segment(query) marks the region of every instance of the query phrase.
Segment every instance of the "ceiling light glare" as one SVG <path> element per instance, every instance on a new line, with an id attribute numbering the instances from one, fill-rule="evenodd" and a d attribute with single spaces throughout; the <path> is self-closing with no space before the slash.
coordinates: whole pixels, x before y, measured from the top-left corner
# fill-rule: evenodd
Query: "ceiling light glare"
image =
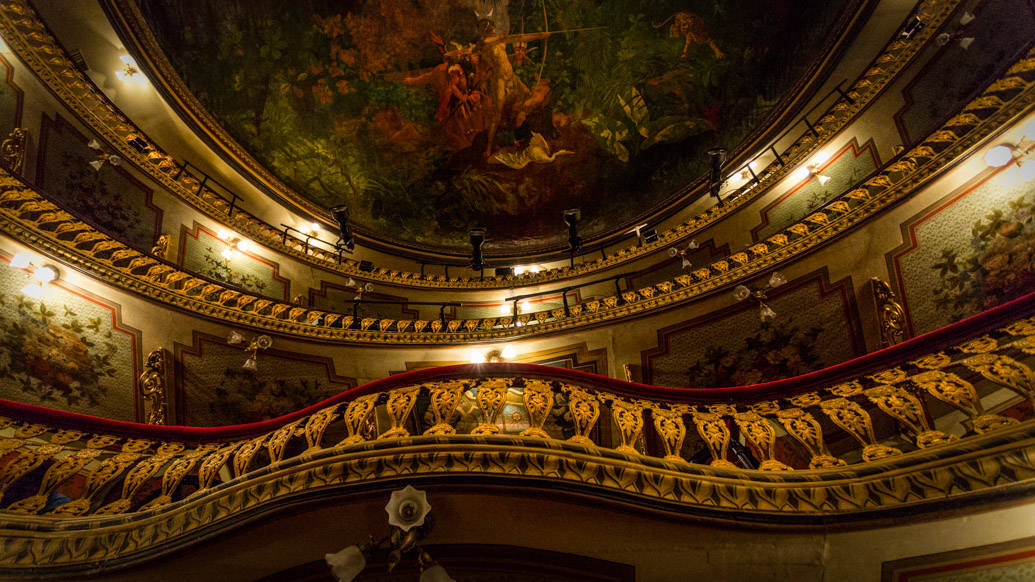
<path id="1" fill-rule="evenodd" d="M 816 153 L 811 162 L 816 165 L 820 165 L 826 163 L 830 158 L 830 154 L 824 151 L 821 151 Z"/>
<path id="2" fill-rule="evenodd" d="M 314 234 L 320 231 L 320 224 L 316 222 L 312 222 L 309 226 L 309 232 L 313 233 Z"/>
<path id="3" fill-rule="evenodd" d="M 42 286 L 35 283 L 31 283 L 24 286 L 21 290 L 22 293 L 27 296 L 35 299 L 39 299 L 43 296 L 44 290 Z"/>
<path id="4" fill-rule="evenodd" d="M 998 145 L 989 149 L 984 156 L 984 161 L 991 167 L 1002 167 L 1010 163 L 1013 159 L 1013 148 L 1006 145 Z"/>
<path id="5" fill-rule="evenodd" d="M 540 272 L 540 267 L 536 265 L 533 265 L 528 268 L 529 272 L 533 274 L 538 274 L 536 273 Z"/>
<path id="6" fill-rule="evenodd" d="M 28 268 L 32 262 L 32 256 L 27 253 L 17 253 L 12 259 L 10 263 L 11 267 L 22 269 Z"/>
<path id="7" fill-rule="evenodd" d="M 504 303 L 499 306 L 499 311 L 500 315 L 508 315 L 512 314 L 513 308 L 509 303 Z"/>
<path id="8" fill-rule="evenodd" d="M 473 364 L 477 364 L 484 363 L 486 360 L 484 354 L 476 350 L 472 350 L 468 352 L 468 359 L 469 363 Z"/>
<path id="9" fill-rule="evenodd" d="M 221 251 L 221 256 L 226 260 L 231 260 L 233 257 L 233 252 L 229 247 Z"/>
<path id="10" fill-rule="evenodd" d="M 231 233 L 228 231 L 224 229 L 219 229 L 217 233 L 217 237 L 222 240 L 229 240 L 231 237 Z"/>
<path id="11" fill-rule="evenodd" d="M 501 350 L 500 357 L 506 360 L 512 359 L 518 355 L 516 350 L 513 346 L 507 345 Z"/>
<path id="12" fill-rule="evenodd" d="M 246 239 L 241 239 L 236 244 L 236 248 L 240 251 L 244 253 L 250 252 L 254 249 L 255 245 L 251 241 Z"/>
<path id="13" fill-rule="evenodd" d="M 796 182 L 803 181 L 807 179 L 811 176 L 811 172 L 810 168 L 803 166 L 796 169 L 792 175 L 792 179 Z"/>
<path id="14" fill-rule="evenodd" d="M 33 278 L 41 283 L 49 283 L 57 279 L 58 275 L 58 272 L 56 268 L 48 265 L 44 265 L 35 269 L 33 272 Z"/>

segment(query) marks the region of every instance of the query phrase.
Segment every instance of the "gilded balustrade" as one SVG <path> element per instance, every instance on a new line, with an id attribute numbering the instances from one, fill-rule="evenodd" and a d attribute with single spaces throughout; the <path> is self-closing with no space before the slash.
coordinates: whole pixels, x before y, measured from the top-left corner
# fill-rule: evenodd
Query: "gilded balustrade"
<path id="1" fill-rule="evenodd" d="M 570 373 L 551 377 L 547 369 L 535 368 L 539 375 L 491 368 L 471 368 L 442 377 L 341 399 L 304 416 L 292 416 L 266 430 L 216 438 L 174 427 L 120 427 L 51 425 L 21 408 L 0 402 L 0 472 L 0 529 L 7 538 L 0 573 L 42 564 L 74 568 L 105 560 L 110 566 L 139 559 L 160 543 L 193 535 L 289 497 L 404 478 L 463 476 L 462 480 L 522 478 L 587 492 L 606 490 L 640 504 L 663 503 L 670 511 L 765 515 L 774 520 L 862 515 L 903 506 L 1035 484 L 1035 421 L 1030 420 L 1035 354 L 1035 316 L 1018 320 L 953 346 L 830 385 L 811 386 L 784 396 L 734 390 L 720 397 L 696 398 L 693 390 L 674 393 L 675 401 Z M 1009 415 L 989 411 L 990 402 L 1011 404 Z M 36 531 L 65 531 L 68 537 L 51 538 Z M 136 527 L 133 543 L 125 540 L 125 532 Z"/>

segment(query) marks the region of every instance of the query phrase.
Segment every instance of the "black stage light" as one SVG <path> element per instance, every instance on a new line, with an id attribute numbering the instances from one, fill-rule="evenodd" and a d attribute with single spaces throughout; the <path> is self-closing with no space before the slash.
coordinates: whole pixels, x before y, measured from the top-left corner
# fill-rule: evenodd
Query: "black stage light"
<path id="1" fill-rule="evenodd" d="M 512 276 L 514 273 L 514 267 L 497 267 L 495 270 L 495 276 L 499 277 L 503 277 Z"/>
<path id="2" fill-rule="evenodd" d="M 359 270 L 366 272 L 372 272 L 374 268 L 373 263 L 367 260 L 362 260 L 359 265 Z"/>
<path id="3" fill-rule="evenodd" d="M 472 248 L 471 261 L 470 265 L 472 269 L 480 271 L 486 268 L 487 264 L 485 262 L 482 248 L 485 242 L 485 228 L 475 228 L 469 230 L 470 243 Z"/>
<path id="4" fill-rule="evenodd" d="M 149 143 L 137 135 L 128 141 L 128 144 L 136 150 L 141 153 L 147 152 L 150 148 Z"/>
<path id="5" fill-rule="evenodd" d="M 641 231 L 642 240 L 644 244 L 648 244 L 656 242 L 658 239 L 658 234 L 656 228 L 650 228 Z"/>
<path id="6" fill-rule="evenodd" d="M 350 251 L 353 251 L 355 247 L 355 238 L 348 220 L 350 216 L 348 206 L 339 206 L 332 209 L 332 215 L 337 223 L 340 232 L 338 241 L 335 246 L 339 248 L 346 248 Z"/>
<path id="7" fill-rule="evenodd" d="M 577 223 L 580 218 L 580 209 L 575 208 L 563 211 L 563 218 L 568 230 L 569 253 L 573 255 L 581 250 L 582 246 L 582 241 L 578 234 Z"/>
<path id="8" fill-rule="evenodd" d="M 710 158 L 710 193 L 718 200 L 720 205 L 724 203 L 719 194 L 723 182 L 722 175 L 722 170 L 727 158 L 727 150 L 723 148 L 714 148 L 707 151 Z"/>

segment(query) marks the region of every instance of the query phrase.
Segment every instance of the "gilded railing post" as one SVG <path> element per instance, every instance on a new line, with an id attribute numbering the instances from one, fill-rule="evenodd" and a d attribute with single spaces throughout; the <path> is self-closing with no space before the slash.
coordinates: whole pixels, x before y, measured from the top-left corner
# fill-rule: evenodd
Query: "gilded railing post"
<path id="1" fill-rule="evenodd" d="M 526 379 L 524 385 L 522 396 L 529 419 L 530 426 L 519 434 L 522 436 L 544 438 L 549 438 L 543 427 L 548 416 L 554 405 L 554 394 L 552 386 L 547 381 L 532 379 Z"/>
<path id="2" fill-rule="evenodd" d="M 790 467 L 775 458 L 775 431 L 770 422 L 754 411 L 734 413 L 733 418 L 737 425 L 745 435 L 755 446 L 762 457 L 759 469 L 765 471 L 777 471 L 790 470 Z"/>
<path id="3" fill-rule="evenodd" d="M 640 454 L 635 445 L 641 434 L 643 426 L 643 406 L 638 402 L 628 402 L 616 397 L 612 400 L 611 413 L 619 432 L 621 443 L 615 450 L 627 454 Z"/>
<path id="4" fill-rule="evenodd" d="M 121 452 L 113 456 L 105 459 L 87 476 L 83 492 L 78 499 L 53 509 L 50 513 L 56 516 L 78 516 L 87 513 L 90 509 L 94 496 L 106 489 L 106 486 L 117 478 L 142 456 L 138 453 Z"/>
<path id="5" fill-rule="evenodd" d="M 10 133 L 0 144 L 0 167 L 15 175 L 21 175 L 24 168 L 24 164 L 28 134 L 28 130 L 24 128 L 19 128 L 15 127 Z"/>
<path id="6" fill-rule="evenodd" d="M 132 506 L 132 499 L 141 486 L 145 483 L 170 461 L 175 454 L 183 450 L 183 443 L 167 443 L 160 446 L 156 452 L 150 455 L 146 455 L 131 469 L 127 472 L 123 482 L 123 490 L 120 498 L 98 509 L 94 514 L 101 515 L 123 513 L 127 512 Z"/>
<path id="7" fill-rule="evenodd" d="M 468 381 L 447 381 L 426 385 L 429 391 L 430 403 L 429 407 L 434 417 L 433 425 L 424 431 L 423 435 L 437 435 L 446 436 L 456 434 L 456 430 L 450 422 L 463 393 L 470 386 Z"/>
<path id="8" fill-rule="evenodd" d="M 477 388 L 476 401 L 482 416 L 481 422 L 471 431 L 471 435 L 489 435 L 498 434 L 501 430 L 497 423 L 497 419 L 505 404 L 509 383 L 507 379 L 501 378 L 485 379 Z"/>
<path id="9" fill-rule="evenodd" d="M 958 440 L 957 436 L 933 429 L 928 421 L 922 402 L 915 396 L 905 389 L 891 385 L 881 385 L 864 391 L 865 396 L 883 411 L 910 429 L 914 433 L 916 445 L 920 448 L 925 448 Z"/>
<path id="10" fill-rule="evenodd" d="M 658 407 L 652 407 L 651 412 L 655 429 L 659 436 L 665 451 L 664 461 L 676 461 L 685 463 L 686 461 L 680 454 L 686 435 L 686 428 L 683 416 L 686 408 L 678 405 L 671 408 L 665 409 Z"/>
<path id="11" fill-rule="evenodd" d="M 344 417 L 347 433 L 347 437 L 337 444 L 337 446 L 346 446 L 356 444 L 366 440 L 362 434 L 364 424 L 374 409 L 379 395 L 377 394 L 368 394 L 355 399 L 348 404 Z"/>
<path id="12" fill-rule="evenodd" d="M 389 394 L 385 407 L 389 417 L 390 425 L 389 430 L 378 436 L 378 440 L 409 436 L 409 432 L 405 427 L 405 422 L 416 403 L 419 392 L 418 386 L 392 390 Z"/>
<path id="13" fill-rule="evenodd" d="M 599 418 L 599 403 L 596 397 L 578 387 L 566 384 L 563 389 L 568 398 L 568 404 L 576 434 L 567 441 L 586 446 L 596 446 L 589 436 Z"/>
<path id="14" fill-rule="evenodd" d="M 162 425 L 167 423 L 166 379 L 167 365 L 166 350 L 160 346 L 148 354 L 144 367 L 144 371 L 139 378 L 139 390 L 142 396 L 148 403 L 147 423 Z"/>
<path id="15" fill-rule="evenodd" d="M 953 373 L 939 370 L 930 370 L 913 376 L 909 379 L 936 398 L 943 401 L 971 417 L 975 431 L 980 433 L 1017 423 L 1016 419 L 1008 418 L 993 414 L 986 414 L 973 385 Z"/>
<path id="16" fill-rule="evenodd" d="M 726 422 L 725 416 L 735 414 L 735 409 L 728 405 L 714 405 L 708 407 L 708 412 L 699 411 L 695 409 L 691 409 L 692 418 L 699 434 L 707 445 L 712 456 L 711 466 L 727 469 L 735 469 L 736 465 L 726 459 L 731 439 L 730 432 Z"/>
<path id="17" fill-rule="evenodd" d="M 898 301 L 895 294 L 888 283 L 875 277 L 870 280 L 878 322 L 880 338 L 880 347 L 887 347 L 898 343 L 905 339 L 905 329 L 906 321 L 904 309 Z"/>
<path id="18" fill-rule="evenodd" d="M 320 443 L 324 433 L 329 425 L 335 418 L 340 405 L 336 404 L 318 411 L 309 417 L 303 429 L 307 443 L 307 447 L 304 452 L 306 453 L 315 451 L 321 448 Z"/>
<path id="19" fill-rule="evenodd" d="M 832 421 L 851 435 L 863 446 L 862 457 L 865 462 L 902 454 L 902 450 L 877 443 L 870 415 L 857 403 L 846 398 L 836 398 L 819 402 L 819 406 Z"/>
<path id="20" fill-rule="evenodd" d="M 35 495 L 19 500 L 6 507 L 5 511 L 22 514 L 36 514 L 44 508 L 52 491 L 63 482 L 77 473 L 103 452 L 96 449 L 80 449 L 74 453 L 57 460 L 48 468 Z"/>
<path id="21" fill-rule="evenodd" d="M 986 353 L 982 353 L 965 358 L 960 362 L 970 370 L 977 372 L 990 381 L 1003 386 L 1026 398 L 1035 403 L 1035 375 L 1028 366 L 1008 356 Z"/>
<path id="22" fill-rule="evenodd" d="M 0 468 L 0 502 L 7 488 L 20 478 L 41 465 L 63 449 L 59 446 L 54 444 L 45 444 L 31 448 L 25 447 L 25 442 L 20 439 L 5 439 L 5 444 L 0 450 L 11 448 L 18 451 L 18 456 Z"/>
<path id="23" fill-rule="evenodd" d="M 162 259 L 168 259 L 168 254 L 170 242 L 170 235 L 166 233 L 160 233 L 150 251 L 152 255 Z"/>
<path id="24" fill-rule="evenodd" d="M 808 450 L 811 456 L 809 465 L 811 469 L 836 467 L 846 465 L 845 461 L 830 454 L 825 445 L 821 425 L 812 414 L 799 408 L 791 408 L 777 411 L 776 417 L 788 433 Z"/>

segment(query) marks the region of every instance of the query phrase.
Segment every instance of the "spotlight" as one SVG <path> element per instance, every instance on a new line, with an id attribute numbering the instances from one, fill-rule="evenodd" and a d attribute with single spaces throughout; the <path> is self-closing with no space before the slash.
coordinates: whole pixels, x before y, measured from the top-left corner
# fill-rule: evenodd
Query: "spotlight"
<path id="1" fill-rule="evenodd" d="M 707 153 L 710 158 L 710 192 L 718 201 L 721 206 L 724 203 L 719 194 L 723 182 L 721 172 L 727 158 L 727 150 L 723 148 L 711 148 Z"/>
<path id="2" fill-rule="evenodd" d="M 128 144 L 136 150 L 141 153 L 147 152 L 150 148 L 149 144 L 139 136 L 135 136 L 131 139 L 127 141 Z"/>
<path id="3" fill-rule="evenodd" d="M 563 219 L 568 229 L 568 235 L 569 253 L 573 255 L 581 250 L 582 246 L 582 239 L 578 236 L 577 223 L 581 216 L 580 209 L 574 208 L 563 211 Z"/>
<path id="4" fill-rule="evenodd" d="M 902 30 L 901 37 L 905 39 L 909 39 L 924 28 L 925 24 L 920 17 L 919 12 L 915 12 L 910 18 Z"/>
<path id="5" fill-rule="evenodd" d="M 650 244 L 656 242 L 658 239 L 658 234 L 656 228 L 652 228 L 641 231 L 641 236 L 644 244 Z"/>
<path id="6" fill-rule="evenodd" d="M 367 260 L 360 261 L 359 267 L 358 267 L 360 271 L 368 272 L 372 272 L 374 268 L 373 263 Z"/>
<path id="7" fill-rule="evenodd" d="M 355 239 L 349 222 L 350 214 L 348 206 L 339 206 L 332 209 L 332 215 L 337 223 L 340 233 L 339 238 L 336 244 L 337 248 L 346 248 L 350 251 L 353 251 L 355 247 Z"/>
<path id="8" fill-rule="evenodd" d="M 990 167 L 1002 167 L 1012 162 L 1014 158 L 1014 152 L 1012 146 L 1000 144 L 993 147 L 988 150 L 984 156 L 984 160 Z"/>
<path id="9" fill-rule="evenodd" d="M 495 275 L 498 277 L 504 277 L 514 275 L 515 271 L 513 267 L 497 267 L 495 270 Z"/>
<path id="10" fill-rule="evenodd" d="M 485 269 L 488 266 L 485 262 L 482 248 L 485 241 L 485 228 L 474 228 L 469 231 L 470 244 L 472 248 L 471 261 L 470 265 L 472 269 L 480 271 Z"/>

